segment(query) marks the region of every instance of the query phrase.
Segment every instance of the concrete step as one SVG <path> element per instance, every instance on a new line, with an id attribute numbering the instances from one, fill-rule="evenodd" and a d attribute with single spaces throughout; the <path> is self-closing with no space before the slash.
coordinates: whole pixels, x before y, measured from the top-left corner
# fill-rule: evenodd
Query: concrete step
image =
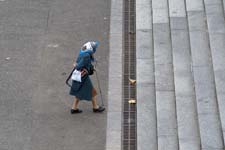
<path id="1" fill-rule="evenodd" d="M 194 82 L 191 66 L 192 59 L 191 58 L 191 54 L 189 37 L 188 22 L 187 22 L 185 2 L 184 0 L 169 0 L 170 18 L 170 24 L 172 44 L 173 55 L 174 77 L 175 90 L 176 104 L 177 120 L 178 126 L 179 150 L 200 150 L 200 140 L 198 120 L 196 101 L 195 95 Z"/>
<path id="2" fill-rule="evenodd" d="M 204 4 L 202 0 L 187 0 L 186 6 L 187 5 L 189 28 L 190 40 L 191 50 L 193 65 L 194 85 L 195 85 L 196 96 L 198 115 L 199 124 L 201 141 L 201 149 L 215 149 L 219 150 L 224 148 L 221 130 L 221 126 L 217 102 L 217 98 L 215 90 L 215 86 L 213 68 L 211 58 L 210 45 L 207 28 L 206 21 L 205 23 L 206 18 L 204 10 Z"/>
<path id="3" fill-rule="evenodd" d="M 222 137 L 223 135 L 223 145 L 225 141 L 224 137 L 225 125 L 225 100 L 224 102 L 225 96 L 225 71 L 224 67 L 225 63 L 225 27 L 224 12 L 223 1 L 220 1 L 220 0 L 212 2 L 208 0 L 205 0 L 205 6 L 207 23 L 210 42 L 210 45 L 212 58 L 214 73 L 216 90 L 217 98 L 218 105 L 220 118 L 223 132 Z"/>
<path id="4" fill-rule="evenodd" d="M 153 46 L 152 43 L 152 24 L 151 5 L 151 1 L 140 0 L 136 2 L 136 51 L 137 73 L 137 97 L 138 101 L 137 106 L 137 150 L 150 150 L 148 149 L 157 150 L 157 135 L 156 110 L 154 78 Z"/>
<path id="5" fill-rule="evenodd" d="M 178 139 L 176 115 L 176 109 L 174 87 L 173 73 L 172 56 L 171 41 L 170 34 L 169 21 L 169 17 L 168 12 L 169 12 L 167 0 L 152 0 L 153 20 L 153 37 L 154 53 L 155 75 L 156 102 L 157 116 L 157 124 L 158 146 L 158 150 L 178 150 Z"/>
<path id="6" fill-rule="evenodd" d="M 225 0 L 222 1 L 223 3 L 224 14 L 225 16 Z"/>

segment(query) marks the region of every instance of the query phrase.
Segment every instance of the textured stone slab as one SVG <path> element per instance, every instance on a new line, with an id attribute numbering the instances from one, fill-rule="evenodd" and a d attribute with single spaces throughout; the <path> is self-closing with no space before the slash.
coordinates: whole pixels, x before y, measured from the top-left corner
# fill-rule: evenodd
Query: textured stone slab
<path id="1" fill-rule="evenodd" d="M 225 106 L 225 100 L 224 102 L 225 94 L 224 92 L 219 93 L 218 91 L 217 95 L 218 99 L 218 103 L 220 111 L 220 116 L 222 124 L 223 134 L 225 131 L 225 125 L 224 123 L 225 119 L 225 108 L 224 110 Z"/>
<path id="2" fill-rule="evenodd" d="M 173 69 L 172 64 L 166 64 L 162 65 L 155 65 L 155 82 L 156 90 L 159 91 L 174 91 L 174 86 L 173 73 Z"/>
<path id="3" fill-rule="evenodd" d="M 117 9 L 122 12 L 123 5 L 123 1 L 113 0 L 111 0 L 111 10 L 112 10 L 114 11 L 112 11 L 114 15 L 114 13 L 116 13 L 114 10 L 115 9 Z M 123 14 L 121 13 L 120 13 L 121 15 Z"/>
<path id="4" fill-rule="evenodd" d="M 219 4 L 221 4 L 221 0 L 204 0 L 205 5 Z"/>
<path id="5" fill-rule="evenodd" d="M 217 101 L 219 117 L 222 117 L 218 119 L 220 124 L 217 126 L 222 126 L 223 130 L 225 125 L 225 120 L 223 120 L 225 115 L 225 113 L 223 110 L 225 107 L 224 102 L 223 104 L 224 99 L 223 94 L 220 94 L 225 92 L 225 71 L 224 67 L 225 63 L 224 57 L 225 59 L 225 50 L 224 52 L 225 44 L 225 39 L 224 35 L 225 31 L 225 27 L 224 8 L 222 2 L 224 1 L 220 1 L 216 0 L 213 4 L 207 0 L 205 0 L 206 6 L 205 5 L 207 17 L 207 21 L 209 33 L 211 51 L 214 73 L 215 89 L 218 95 L 217 96 Z M 221 140 L 225 141 L 225 139 L 223 133 L 224 132 L 218 131 L 221 132 L 221 137 L 223 134 L 223 139 Z M 223 146 L 224 148 L 224 142 L 223 144 L 222 142 Z M 221 130 L 220 128 L 217 130 Z"/>
<path id="6" fill-rule="evenodd" d="M 178 141 L 176 137 L 177 136 L 159 136 L 158 139 L 158 150 L 178 150 Z"/>
<path id="7" fill-rule="evenodd" d="M 225 13 L 225 0 L 223 0 L 223 5 L 224 11 Z"/>
<path id="8" fill-rule="evenodd" d="M 173 52 L 173 56 L 174 78 L 175 90 L 176 104 L 177 126 L 178 126 L 179 148 L 183 150 L 189 150 L 191 149 L 200 150 L 200 142 L 198 126 L 197 108 L 195 98 L 194 84 L 192 75 L 191 70 L 191 54 L 190 49 L 189 34 L 187 30 L 187 22 L 186 17 L 172 17 L 170 21 L 171 27 L 172 48 Z"/>
<path id="9" fill-rule="evenodd" d="M 137 1 L 136 10 L 137 10 L 136 23 L 137 28 L 136 29 L 136 62 L 137 66 L 136 70 L 137 74 L 137 102 L 138 100 L 137 107 L 137 149 L 140 150 L 157 149 L 157 137 L 156 130 L 157 132 L 156 123 L 155 91 L 154 82 L 154 64 L 153 60 L 154 56 L 153 55 L 152 30 L 152 19 L 151 21 L 152 16 L 151 11 L 151 1 L 141 0 Z"/>
<path id="10" fill-rule="evenodd" d="M 112 56 L 108 58 L 114 58 L 118 57 L 114 55 L 119 55 L 119 57 L 122 53 L 122 35 L 118 33 L 116 34 L 110 34 L 110 43 L 109 47 L 110 49 L 110 53 L 112 53 Z M 123 31 L 121 30 L 120 30 L 121 32 Z M 116 49 L 115 47 L 116 45 Z"/>
<path id="11" fill-rule="evenodd" d="M 192 54 L 194 79 L 195 87 L 198 112 L 201 143 L 202 149 L 209 148 L 219 148 L 223 147 L 221 131 L 221 124 L 219 119 L 217 101 L 216 97 L 214 80 L 210 48 L 210 44 L 207 31 L 207 27 L 205 23 L 206 19 L 203 12 L 189 12 L 188 14 L 190 33 L 191 52 Z M 217 27 L 208 27 L 214 29 L 214 32 L 217 32 Z M 209 20 L 209 16 L 207 16 L 208 26 L 210 21 Z M 197 66 L 206 66 L 204 67 L 195 67 Z"/>
<path id="12" fill-rule="evenodd" d="M 170 33 L 169 24 L 165 23 L 167 24 L 154 24 L 154 28 L 153 32 L 154 38 L 154 58 L 155 64 L 165 64 L 172 63 L 172 57 L 171 46 Z"/>
<path id="13" fill-rule="evenodd" d="M 206 15 L 214 15 L 218 14 L 223 15 L 223 7 L 221 3 L 221 2 L 217 4 L 215 4 L 205 5 L 206 13 Z"/>
<path id="14" fill-rule="evenodd" d="M 195 96 L 187 96 L 185 97 L 181 96 L 177 96 L 176 99 L 177 117 L 179 133 L 179 139 L 186 139 L 187 141 L 190 140 L 190 142 L 194 140 L 199 143 L 200 143 L 199 135 L 198 124 L 197 108 L 196 105 Z"/>
<path id="15" fill-rule="evenodd" d="M 195 84 L 199 85 L 203 85 L 203 84 L 205 85 L 201 87 L 203 88 L 208 88 L 206 87 L 214 88 L 215 85 L 213 84 L 214 82 L 214 77 L 212 73 L 213 69 L 212 71 L 212 66 L 210 65 L 211 66 L 197 67 L 193 67 L 194 76 L 195 80 Z M 204 89 L 201 91 L 199 91 L 199 94 L 203 95 L 204 97 L 208 97 L 208 96 L 213 94 L 213 88 L 211 92 L 210 93 L 210 89 L 206 90 L 208 89 Z M 204 90 L 205 92 L 205 93 L 203 92 Z M 205 94 L 210 94 L 208 95 Z M 197 90 L 196 92 L 198 92 Z M 201 98 L 203 98 L 202 96 Z"/>
<path id="16" fill-rule="evenodd" d="M 185 4 L 183 0 L 169 0 L 169 9 L 170 17 L 185 17 L 186 15 L 185 8 Z"/>
<path id="17" fill-rule="evenodd" d="M 223 70 L 219 70 L 214 72 L 215 76 L 216 87 L 217 93 L 217 94 L 221 93 L 225 93 L 225 69 Z M 221 101 L 223 100 L 222 98 Z"/>
<path id="18" fill-rule="evenodd" d="M 189 41 L 188 32 L 184 30 L 173 30 L 171 34 L 172 38 L 172 46 L 173 56 L 174 72 L 187 71 L 191 70 L 191 54 L 190 50 Z"/>
<path id="19" fill-rule="evenodd" d="M 208 28 L 209 34 L 222 33 L 224 34 L 225 32 L 225 22 L 224 17 L 221 13 L 220 15 L 208 15 L 207 18 Z"/>
<path id="20" fill-rule="evenodd" d="M 137 82 L 137 101 L 138 99 L 137 108 L 137 144 L 138 150 L 142 150 L 155 149 L 157 148 L 157 137 L 156 130 L 157 132 L 156 123 L 156 116 L 155 91 L 154 84 L 144 84 Z"/>
<path id="21" fill-rule="evenodd" d="M 179 139 L 179 148 L 182 150 L 199 150 L 200 148 L 200 144 L 198 140 L 197 141 L 195 140 L 191 141 L 193 140 L 187 139 Z"/>
<path id="22" fill-rule="evenodd" d="M 187 11 L 204 11 L 204 9 L 203 2 L 200 0 L 186 0 L 186 3 Z"/>
<path id="23" fill-rule="evenodd" d="M 179 53 L 183 54 L 181 53 L 184 53 L 189 56 L 186 57 L 189 57 L 190 55 L 190 43 L 187 29 L 183 30 L 175 30 L 177 29 L 171 31 L 172 42 L 172 46 L 173 52 L 177 54 Z M 185 62 L 189 62 L 190 64 L 190 61 L 186 60 L 185 61 Z"/>
<path id="24" fill-rule="evenodd" d="M 176 96 L 190 96 L 194 95 L 193 82 L 192 74 L 191 74 L 190 70 L 188 71 L 178 71 L 174 72 L 174 75 Z"/>
<path id="25" fill-rule="evenodd" d="M 158 142 L 158 149 L 161 150 L 177 150 L 178 148 L 177 126 L 176 123 L 175 106 L 174 93 L 172 92 L 156 92 L 157 113 L 157 124 Z"/>
<path id="26" fill-rule="evenodd" d="M 171 17 L 170 20 L 170 24 L 171 30 L 187 30 L 187 21 L 186 17 Z"/>
<path id="27" fill-rule="evenodd" d="M 110 43 L 109 48 L 110 48 L 109 61 L 109 77 L 108 98 L 108 103 L 107 122 L 106 143 L 106 150 L 115 150 L 113 149 L 121 150 L 122 148 L 121 138 L 122 130 L 121 123 L 122 125 L 122 86 L 121 88 L 122 82 L 122 29 L 122 15 L 123 1 L 112 0 L 111 3 L 111 10 L 110 31 L 110 40 L 109 38 Z"/>
<path id="28" fill-rule="evenodd" d="M 225 46 L 225 34 L 211 34 L 210 37 L 210 42 L 212 58 L 214 71 L 223 70 L 224 70 L 225 58 L 225 50 L 224 52 Z"/>
<path id="29" fill-rule="evenodd" d="M 214 72 L 215 76 L 216 87 L 217 93 L 217 98 L 219 110 L 221 123 L 223 132 L 223 136 L 225 133 L 224 134 L 225 128 L 225 100 L 224 102 L 225 96 L 225 68 L 224 70 L 216 71 Z M 225 139 L 223 137 L 223 139 L 225 143 Z"/>
<path id="30" fill-rule="evenodd" d="M 163 136 L 168 135 L 177 136 L 177 128 L 176 119 L 175 102 L 175 96 L 173 91 L 156 91 L 156 99 L 157 117 L 157 135 L 159 136 Z"/>
<path id="31" fill-rule="evenodd" d="M 205 148 L 213 147 L 214 148 L 221 148 L 222 141 L 221 130 L 222 132 L 221 125 L 219 118 L 219 114 L 217 106 L 217 102 L 214 83 L 212 67 L 194 67 L 195 86 L 197 103 L 199 120 L 200 132 L 202 147 Z"/>
<path id="32" fill-rule="evenodd" d="M 225 33 L 225 22 L 223 6 L 221 2 L 223 1 L 219 1 L 215 4 L 209 4 L 205 6 L 206 10 L 207 20 L 208 27 L 209 29 L 209 33 Z"/>
<path id="33" fill-rule="evenodd" d="M 221 125 L 218 116 L 218 114 L 201 114 L 203 115 L 199 115 L 199 120 L 201 140 L 202 149 L 212 148 L 215 149 L 219 149 L 223 148 L 223 144 L 222 135 Z"/>
<path id="34" fill-rule="evenodd" d="M 140 83 L 146 84 L 147 83 L 153 84 L 155 83 L 154 78 L 154 65 L 153 60 L 149 59 L 137 59 L 137 82 Z"/>
<path id="35" fill-rule="evenodd" d="M 122 149 L 121 144 L 122 144 L 121 141 L 121 137 L 120 139 L 121 135 L 121 131 L 109 131 L 107 132 L 106 143 L 106 150 L 113 150 L 118 149 L 118 150 Z"/>
<path id="36" fill-rule="evenodd" d="M 206 23 L 205 24 L 206 17 L 204 12 L 202 11 L 196 11 L 198 12 L 192 11 L 194 12 L 188 12 L 189 29 L 191 31 L 202 31 L 207 32 Z"/>
<path id="37" fill-rule="evenodd" d="M 169 22 L 168 9 L 163 9 L 165 8 L 161 9 L 153 9 L 153 22 L 154 24 L 159 23 L 168 23 Z"/>
<path id="38" fill-rule="evenodd" d="M 152 35 L 152 30 L 136 30 L 136 42 L 137 40 L 136 47 L 136 57 L 139 59 L 154 59 L 152 58 L 153 56 L 153 52 Z"/>
<path id="39" fill-rule="evenodd" d="M 123 87 L 117 86 L 122 84 L 122 81 L 117 77 L 113 78 L 112 76 L 109 80 L 109 87 L 108 87 L 110 90 L 108 92 L 109 95 L 113 95 L 114 96 L 108 97 L 108 112 L 121 112 L 122 110 L 122 96 L 121 98 L 122 92 L 122 88 Z"/>
<path id="40" fill-rule="evenodd" d="M 168 4 L 167 0 L 152 0 L 152 8 L 155 9 L 168 9 Z"/>
<path id="41" fill-rule="evenodd" d="M 109 123 L 107 126 L 107 128 L 111 131 L 120 131 L 121 129 L 121 124 L 122 120 L 121 115 L 122 117 L 122 111 L 118 111 L 120 112 L 108 112 L 108 117 L 110 118 L 110 122 L 108 119 L 108 123 Z"/>
<path id="42" fill-rule="evenodd" d="M 152 1 L 146 0 L 138 0 L 136 1 L 136 5 L 142 4 L 140 5 L 144 4 L 147 4 L 151 2 Z"/>
<path id="43" fill-rule="evenodd" d="M 144 4 L 142 4 L 136 5 L 136 29 L 152 29 L 152 19 L 151 15 L 152 16 L 151 12 L 150 1 L 148 3 Z"/>
<path id="44" fill-rule="evenodd" d="M 209 40 L 206 32 L 197 31 L 194 31 L 190 32 L 190 38 L 191 50 L 192 56 L 193 66 L 205 66 L 209 65 L 211 60 L 210 55 L 209 44 Z"/>
<path id="45" fill-rule="evenodd" d="M 198 124 L 197 108 L 196 107 L 195 96 L 183 97 L 176 96 L 176 100 L 177 116 L 178 132 L 179 142 L 180 148 L 187 150 L 189 150 L 186 148 L 197 149 L 195 150 L 200 150 L 200 138 Z"/>
<path id="46" fill-rule="evenodd" d="M 122 20 L 114 20 L 114 22 L 112 26 L 110 28 L 110 33 L 113 34 L 117 34 L 121 33 L 122 29 L 121 23 L 122 25 Z M 121 16 L 120 18 L 122 18 Z M 119 18 L 118 17 L 118 19 L 119 19 Z"/>

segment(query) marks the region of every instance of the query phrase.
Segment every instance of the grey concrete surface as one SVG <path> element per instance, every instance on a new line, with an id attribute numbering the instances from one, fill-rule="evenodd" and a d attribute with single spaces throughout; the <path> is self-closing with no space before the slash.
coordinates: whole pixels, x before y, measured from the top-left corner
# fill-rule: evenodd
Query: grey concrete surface
<path id="1" fill-rule="evenodd" d="M 190 11 L 203 11 L 203 5 L 202 1 L 198 0 L 186 0 L 186 5 L 188 13 Z"/>
<path id="2" fill-rule="evenodd" d="M 122 52 L 122 41 L 123 41 L 122 37 L 123 19 L 122 21 L 123 15 L 122 11 L 123 9 L 123 1 L 112 0 L 111 3 L 110 27 L 110 34 L 109 39 L 110 43 L 109 48 L 109 67 L 108 69 L 109 73 L 108 78 L 109 82 L 108 91 L 108 103 L 107 122 L 106 143 L 106 150 L 122 150 L 122 112 L 122 78 L 123 71 L 122 66 L 123 62 L 122 57 L 123 57 Z"/>
<path id="3" fill-rule="evenodd" d="M 174 77 L 175 91 L 176 103 L 177 121 L 178 127 L 179 149 L 186 150 L 190 149 L 195 150 L 200 150 L 200 145 L 199 130 L 197 112 L 196 101 L 195 96 L 194 81 L 191 70 L 191 55 L 189 39 L 189 35 L 187 23 L 187 17 L 172 17 L 170 21 L 171 31 L 172 44 L 173 54 Z M 173 21 L 182 22 L 179 26 Z M 181 12 L 181 16 L 182 14 L 184 12 Z M 185 14 L 184 16 L 186 16 L 186 12 Z"/>
<path id="4" fill-rule="evenodd" d="M 154 69 L 154 57 L 153 44 L 153 40 L 152 19 L 153 21 L 152 12 L 152 1 L 141 0 L 136 2 L 136 41 L 136 60 L 137 66 L 136 64 L 137 80 L 137 101 L 138 99 L 137 108 L 137 149 L 142 150 L 157 149 L 157 127 L 156 110 L 155 91 L 155 87 L 154 82 L 155 84 Z"/>
<path id="5" fill-rule="evenodd" d="M 178 6 L 176 0 L 170 0 L 169 3 L 170 7 L 175 7 L 178 11 L 173 10 L 177 13 L 174 15 L 170 10 L 170 26 L 172 42 L 173 57 L 174 77 L 175 91 L 176 103 L 176 107 L 177 121 L 178 131 L 179 149 L 186 150 L 192 149 L 193 150 L 200 150 L 200 145 L 201 141 L 200 140 L 198 120 L 196 102 L 195 96 L 194 81 L 191 71 L 192 67 L 190 62 L 192 61 L 191 54 L 188 27 L 188 23 L 186 13 L 186 8 L 185 1 L 180 1 Z"/>
<path id="6" fill-rule="evenodd" d="M 169 7 L 169 16 L 172 17 L 184 17 L 186 16 L 185 7 L 185 2 L 182 0 L 170 0 L 168 1 Z"/>
<path id="7" fill-rule="evenodd" d="M 154 62 L 156 65 L 171 64 L 172 64 L 172 58 L 171 47 L 170 34 L 169 23 L 164 23 L 166 24 L 153 24 L 153 28 L 154 42 Z"/>
<path id="8" fill-rule="evenodd" d="M 165 149 L 170 150 L 174 150 L 178 149 L 179 145 L 178 140 L 177 121 L 176 117 L 175 102 L 174 81 L 173 76 L 172 53 L 172 47 L 170 34 L 169 15 L 169 5 L 168 1 L 162 0 L 163 6 L 158 6 L 158 1 L 154 0 L 152 5 L 153 9 L 153 34 L 154 56 L 155 83 L 156 95 L 156 104 L 157 126 L 157 135 L 158 139 L 157 142 L 159 150 L 163 150 Z"/>
<path id="9" fill-rule="evenodd" d="M 106 112 L 101 114 L 93 114 L 91 103 L 85 102 L 81 102 L 80 107 L 84 112 L 78 115 L 70 115 L 70 109 L 73 99 L 68 93 L 69 89 L 65 84 L 65 80 L 72 68 L 72 65 L 81 45 L 88 40 L 100 40 L 100 45 L 95 56 L 99 60 L 98 69 L 98 73 L 105 103 L 107 104 L 108 66 L 109 40 L 108 42 L 110 11 L 110 1 L 104 1 L 94 0 L 90 1 L 84 0 L 78 0 L 74 1 L 68 0 L 6 0 L 0 2 L 0 104 L 0 116 L 1 120 L 0 125 L 0 150 L 88 150 L 104 150 L 106 139 Z M 96 86 L 96 80 L 93 75 L 93 82 Z"/>
<path id="10" fill-rule="evenodd" d="M 224 116 L 225 118 L 225 113 L 224 108 L 225 110 L 224 100 L 225 98 L 223 94 L 220 93 L 225 93 L 225 73 L 224 69 L 225 59 L 225 50 L 224 52 L 225 46 L 225 33 L 224 35 L 225 27 L 225 23 L 223 1 L 216 1 L 212 4 L 207 0 L 205 0 L 205 9 L 207 18 L 207 22 L 209 33 L 209 37 L 211 52 L 212 63 L 213 67 L 214 75 L 215 88 L 217 97 L 217 105 L 219 112 L 220 122 L 221 120 L 222 131 L 224 131 L 225 129 L 225 123 Z M 225 141 L 224 132 L 222 132 L 223 141 L 223 145 Z"/>
<path id="11" fill-rule="evenodd" d="M 201 141 L 201 147 L 204 149 L 210 148 L 214 149 L 219 148 L 224 148 L 224 145 L 222 137 L 222 133 L 221 124 L 220 120 L 216 94 L 215 91 L 215 84 L 214 77 L 211 54 L 209 35 L 208 30 L 211 28 L 206 24 L 208 18 L 203 17 L 199 14 L 201 21 L 198 26 L 202 27 L 201 31 L 190 31 L 190 39 L 191 49 L 193 64 L 193 70 L 194 80 L 196 95 L 197 109 L 198 111 L 199 125 Z M 198 18 L 196 18 L 188 22 L 190 24 Z M 205 6 L 202 7 L 204 12 L 205 12 Z M 200 1 L 205 5 L 204 1 Z"/>

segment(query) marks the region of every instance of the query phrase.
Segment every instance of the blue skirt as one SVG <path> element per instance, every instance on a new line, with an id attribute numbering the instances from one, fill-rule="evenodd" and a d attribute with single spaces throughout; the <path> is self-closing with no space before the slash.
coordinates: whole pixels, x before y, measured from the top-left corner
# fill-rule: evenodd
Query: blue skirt
<path id="1" fill-rule="evenodd" d="M 84 78 L 86 79 L 82 79 L 82 82 L 72 81 L 72 86 L 70 90 L 70 95 L 75 96 L 80 100 L 84 100 L 91 101 L 93 97 L 97 95 L 96 91 L 93 86 L 90 78 L 89 77 L 88 75 L 87 77 Z"/>

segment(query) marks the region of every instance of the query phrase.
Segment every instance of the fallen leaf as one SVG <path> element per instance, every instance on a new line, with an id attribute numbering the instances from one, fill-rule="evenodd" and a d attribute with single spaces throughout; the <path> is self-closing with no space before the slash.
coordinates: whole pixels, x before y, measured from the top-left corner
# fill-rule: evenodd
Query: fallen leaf
<path id="1" fill-rule="evenodd" d="M 131 99 L 127 102 L 130 104 L 136 104 L 136 100 L 132 99 Z"/>

